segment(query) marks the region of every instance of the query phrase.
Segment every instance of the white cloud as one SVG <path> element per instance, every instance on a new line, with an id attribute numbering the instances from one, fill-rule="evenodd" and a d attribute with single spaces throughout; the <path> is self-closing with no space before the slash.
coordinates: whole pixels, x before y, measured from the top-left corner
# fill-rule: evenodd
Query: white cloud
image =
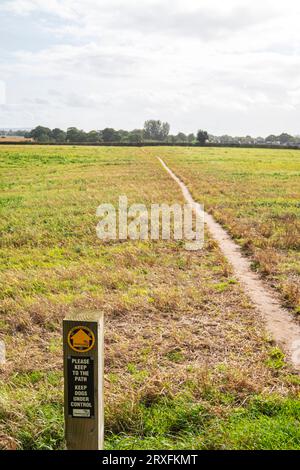
<path id="1" fill-rule="evenodd" d="M 4 81 L 1 81 L 0 79 L 0 105 L 3 104 L 5 104 L 6 98 L 6 87 Z"/>
<path id="2" fill-rule="evenodd" d="M 9 1 L 4 1 L 2 7 L 3 11 L 10 12 L 16 14 L 23 15 L 27 15 L 33 13 L 39 13 L 50 14 L 61 17 L 66 19 L 70 19 L 74 20 L 77 16 L 77 12 L 73 10 L 72 5 L 76 3 L 71 1 L 49 0 L 46 1 L 42 0 L 7 0 Z"/>
<path id="3" fill-rule="evenodd" d="M 282 4 L 264 0 L 146 0 L 47 0 L 12 0 L 3 2 L 2 11 L 12 18 L 23 17 L 24 21 L 35 20 L 49 36 L 49 45 L 32 48 L 25 35 L 22 50 L 18 49 L 9 54 L 9 60 L 0 57 L 0 77 L 8 83 L 8 104 L 1 114 L 0 126 L 14 126 L 14 120 L 24 113 L 24 126 L 39 124 L 98 128 L 109 124 L 116 127 L 141 126 L 146 118 L 155 117 L 169 120 L 174 130 L 193 131 L 200 127 L 208 127 L 209 131 L 217 133 L 241 133 L 265 134 L 285 130 L 298 133 L 300 91 L 300 35 L 298 25 L 300 6 L 296 0 L 287 0 Z M 55 36 L 56 44 L 50 43 Z M 25 122 L 30 114 L 30 123 Z M 12 119 L 8 123 L 2 119 Z"/>

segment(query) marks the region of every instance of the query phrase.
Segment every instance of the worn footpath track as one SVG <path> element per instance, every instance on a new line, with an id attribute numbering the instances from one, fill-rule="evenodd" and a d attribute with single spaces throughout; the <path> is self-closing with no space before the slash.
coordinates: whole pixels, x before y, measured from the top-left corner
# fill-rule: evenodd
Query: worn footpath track
<path id="1" fill-rule="evenodd" d="M 211 235 L 218 243 L 221 250 L 232 266 L 236 277 L 241 284 L 256 308 L 262 316 L 266 324 L 267 331 L 271 334 L 272 338 L 281 346 L 296 370 L 300 372 L 300 326 L 293 319 L 289 311 L 285 309 L 280 305 L 280 301 L 276 293 L 263 282 L 259 275 L 252 271 L 250 261 L 242 255 L 240 247 L 235 243 L 219 223 L 217 223 L 211 215 L 203 211 L 200 205 L 195 202 L 186 185 L 173 172 L 160 157 L 157 157 L 164 168 L 180 187 L 187 203 L 191 205 L 195 211 L 200 212 L 204 215 L 204 220 Z"/>

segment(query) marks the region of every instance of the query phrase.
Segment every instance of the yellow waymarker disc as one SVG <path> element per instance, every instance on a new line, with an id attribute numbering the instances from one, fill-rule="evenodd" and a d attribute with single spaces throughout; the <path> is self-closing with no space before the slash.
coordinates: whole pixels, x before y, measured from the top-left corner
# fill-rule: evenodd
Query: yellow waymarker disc
<path id="1" fill-rule="evenodd" d="M 91 329 L 85 326 L 76 326 L 71 329 L 68 334 L 68 343 L 71 349 L 77 352 L 86 352 L 92 349 L 95 343 L 95 336 Z"/>

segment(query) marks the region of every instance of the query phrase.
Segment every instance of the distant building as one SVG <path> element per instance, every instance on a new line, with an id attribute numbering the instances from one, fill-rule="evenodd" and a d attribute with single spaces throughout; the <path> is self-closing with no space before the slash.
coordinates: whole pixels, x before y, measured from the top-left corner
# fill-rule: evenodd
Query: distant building
<path id="1" fill-rule="evenodd" d="M 28 138 L 20 136 L 0 136 L 0 143 L 3 142 L 21 142 L 19 143 L 26 142 L 34 142 L 34 139 L 32 138 Z"/>

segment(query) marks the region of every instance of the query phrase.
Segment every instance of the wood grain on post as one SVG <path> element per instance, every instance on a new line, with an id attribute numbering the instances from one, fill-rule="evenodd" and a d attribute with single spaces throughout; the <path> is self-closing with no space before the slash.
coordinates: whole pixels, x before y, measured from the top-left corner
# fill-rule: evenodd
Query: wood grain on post
<path id="1" fill-rule="evenodd" d="M 104 420 L 103 387 L 103 369 L 104 321 L 103 314 L 98 312 L 85 312 L 72 314 L 63 320 L 64 369 L 64 404 L 66 445 L 68 450 L 103 450 Z"/>

